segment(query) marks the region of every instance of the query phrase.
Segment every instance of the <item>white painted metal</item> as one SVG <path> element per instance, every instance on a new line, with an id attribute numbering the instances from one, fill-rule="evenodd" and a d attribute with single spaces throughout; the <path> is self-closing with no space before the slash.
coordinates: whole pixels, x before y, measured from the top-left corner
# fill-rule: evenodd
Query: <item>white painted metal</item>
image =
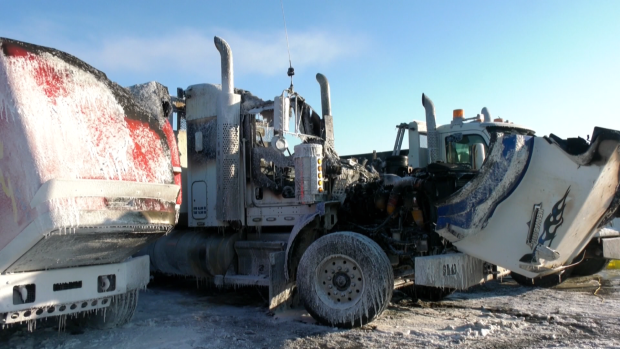
<path id="1" fill-rule="evenodd" d="M 198 84 L 189 86 L 186 90 L 186 120 L 188 121 L 197 120 L 209 117 L 213 117 L 217 115 L 217 105 L 220 91 L 222 86 L 213 84 Z"/>
<path id="2" fill-rule="evenodd" d="M 481 113 L 484 117 L 483 118 L 483 122 L 488 123 L 488 122 L 492 122 L 492 118 L 490 112 L 487 107 L 483 107 L 481 111 Z"/>
<path id="3" fill-rule="evenodd" d="M 484 276 L 484 261 L 462 253 L 449 254 L 420 257 L 415 257 L 415 284 L 420 285 L 445 288 L 464 289 L 485 282 L 490 277 Z"/>
<path id="4" fill-rule="evenodd" d="M 274 130 L 278 132 L 280 136 L 284 136 L 284 132 L 289 132 L 290 105 L 290 99 L 285 95 L 286 91 L 280 96 L 276 96 L 274 99 Z"/>
<path id="5" fill-rule="evenodd" d="M 247 207 L 247 224 L 250 226 L 292 226 L 299 220 L 305 216 L 314 213 L 317 209 L 312 205 L 299 205 L 296 199 L 294 205 L 286 206 L 285 205 L 269 207 Z"/>
<path id="6" fill-rule="evenodd" d="M 117 197 L 138 198 L 154 198 L 175 202 L 181 186 L 170 184 L 144 183 L 112 180 L 99 180 L 77 179 L 66 180 L 62 179 L 51 179 L 43 184 L 39 189 L 33 198 L 30 203 L 31 208 L 35 208 L 43 202 L 64 198 L 85 197 L 102 197 L 113 198 Z"/>
<path id="7" fill-rule="evenodd" d="M 426 123 L 419 121 L 414 121 L 409 124 L 409 130 L 408 134 L 409 142 L 409 146 L 408 165 L 414 168 L 420 168 L 428 165 L 429 161 L 429 155 L 428 144 L 421 144 L 421 135 L 427 136 L 427 132 Z"/>
<path id="8" fill-rule="evenodd" d="M 617 183 L 617 179 L 620 174 L 620 156 L 616 148 L 606 150 L 605 144 L 601 144 L 599 148 L 605 153 L 603 157 L 610 157 L 607 161 L 595 162 L 587 166 L 579 165 L 575 157 L 567 154 L 555 144 L 541 138 L 535 138 L 533 150 L 527 171 L 514 192 L 499 204 L 485 226 L 470 232 L 461 231 L 463 238 L 453 242 L 459 250 L 529 277 L 552 273 L 566 263 L 571 261 L 590 240 L 597 231 L 592 229 L 610 204 L 615 192 L 615 188 L 610 188 L 608 183 Z M 552 260 L 540 256 L 538 265 L 520 262 L 524 255 L 533 253 L 532 247 L 526 242 L 534 205 L 542 204 L 546 216 L 567 193 L 566 206 L 563 212 L 561 224 L 558 228 L 550 248 L 559 253 L 559 257 Z M 438 233 L 453 241 L 455 236 L 443 232 Z M 512 246 L 508 250 L 505 246 Z M 532 205 L 523 205 L 528 202 Z"/>
<path id="9" fill-rule="evenodd" d="M 129 291 L 145 287 L 149 280 L 149 256 L 141 256 L 122 263 L 102 265 L 10 274 L 0 275 L 0 313 L 9 313 L 7 318 L 9 322 L 16 322 L 30 320 L 35 316 L 37 309 L 42 308 L 45 310 L 37 318 L 60 315 L 65 315 L 109 306 L 110 302 L 93 304 L 93 301 L 120 295 Z M 35 284 L 35 293 L 34 301 L 29 303 L 14 304 L 13 291 L 15 286 Z M 107 292 L 98 292 L 98 277 L 103 275 L 115 275 L 115 289 Z M 53 291 L 53 284 L 76 282 L 81 282 L 81 287 L 67 290 Z M 23 316 L 26 310 L 31 310 L 32 315 L 28 317 Z M 77 304 L 74 310 L 70 308 L 72 304 Z M 62 305 L 66 306 L 65 310 L 59 311 Z M 82 308 L 82 301 L 88 303 Z M 14 312 L 17 316 L 11 316 Z"/>
<path id="10" fill-rule="evenodd" d="M 613 237 L 615 238 L 610 238 L 600 239 L 602 240 L 603 250 L 603 255 L 605 258 L 614 259 L 620 259 L 620 237 Z"/>

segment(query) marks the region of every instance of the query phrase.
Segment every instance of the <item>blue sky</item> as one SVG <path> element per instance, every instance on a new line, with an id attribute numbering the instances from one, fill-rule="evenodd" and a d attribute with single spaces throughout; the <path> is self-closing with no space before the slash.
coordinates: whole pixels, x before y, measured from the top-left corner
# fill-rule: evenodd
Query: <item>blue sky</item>
<path id="1" fill-rule="evenodd" d="M 475 116 L 484 105 L 496 116 L 534 128 L 540 136 L 554 133 L 562 137 L 587 136 L 595 125 L 620 130 L 620 1 L 324 1 L 305 2 L 284 0 L 295 78 L 295 89 L 307 98 L 316 110 L 320 110 L 320 92 L 314 76 L 318 72 L 325 74 L 331 83 L 332 111 L 335 121 L 336 147 L 340 155 L 391 149 L 396 135 L 395 124 L 425 117 L 420 95 L 425 92 L 435 103 L 439 125 L 450 121 L 453 109 L 464 108 L 466 117 Z M 280 1 L 126 1 L 0 1 L 3 14 L 0 30 L 2 36 L 60 49 L 76 56 L 106 73 L 110 79 L 124 86 L 155 80 L 165 84 L 173 94 L 176 88 L 204 82 L 219 83 L 219 59 L 212 38 L 216 34 L 229 42 L 234 53 L 235 85 L 270 100 L 290 84 L 287 76 L 288 60 Z"/>

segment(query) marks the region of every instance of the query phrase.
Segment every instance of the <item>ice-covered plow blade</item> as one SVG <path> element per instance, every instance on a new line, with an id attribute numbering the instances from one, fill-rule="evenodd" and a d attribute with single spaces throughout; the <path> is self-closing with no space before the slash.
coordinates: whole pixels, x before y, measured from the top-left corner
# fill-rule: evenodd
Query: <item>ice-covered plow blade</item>
<path id="1" fill-rule="evenodd" d="M 162 87 L 153 83 L 126 90 L 112 82 L 101 72 L 72 56 L 56 50 L 7 39 L 0 38 L 0 211 L 0 311 L 0 322 L 9 323 L 14 316 L 27 321 L 27 314 L 50 316 L 59 314 L 48 310 L 65 303 L 79 304 L 114 295 L 121 290 L 128 292 L 144 285 L 144 273 L 148 273 L 148 267 L 134 275 L 134 281 L 117 274 L 130 267 L 124 261 L 149 242 L 171 230 L 176 222 L 180 193 L 180 169 L 179 156 L 172 128 L 166 118 L 170 108 L 168 92 L 156 94 Z M 88 266 L 96 266 L 97 274 L 82 273 Z M 81 308 L 68 308 L 63 314 L 79 312 Z M 48 309 L 42 314 L 36 314 L 41 307 Z M 103 287 L 86 287 L 102 283 Z M 63 276 L 54 281 L 54 274 Z M 67 268 L 77 268 L 73 274 Z"/>
<path id="2" fill-rule="evenodd" d="M 590 144 L 582 139 L 563 140 L 553 136 L 540 138 L 517 135 L 501 135 L 493 146 L 488 157 L 479 174 L 459 192 L 438 204 L 437 232 L 458 247 L 460 251 L 532 278 L 557 272 L 571 264 L 579 262 L 579 254 L 599 229 L 610 221 L 617 212 L 620 201 L 619 183 L 620 161 L 620 132 L 595 127 Z"/>

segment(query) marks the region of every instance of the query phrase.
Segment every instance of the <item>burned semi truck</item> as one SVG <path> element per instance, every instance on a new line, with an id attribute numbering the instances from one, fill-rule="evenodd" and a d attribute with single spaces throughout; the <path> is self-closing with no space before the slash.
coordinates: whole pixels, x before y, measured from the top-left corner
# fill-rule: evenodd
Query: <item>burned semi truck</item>
<path id="1" fill-rule="evenodd" d="M 165 113 L 172 110 L 169 94 L 162 85 L 152 83 L 125 89 L 110 81 L 104 74 L 76 58 L 58 50 L 0 38 L 0 218 L 0 323 L 2 327 L 26 321 L 32 329 L 38 319 L 55 316 L 62 320 L 73 318 L 103 327 L 121 325 L 130 320 L 137 305 L 138 293 L 149 281 L 149 257 L 130 258 L 141 248 L 172 229 L 178 216 L 181 178 L 179 154 L 173 132 Z"/>
<path id="2" fill-rule="evenodd" d="M 555 168 L 566 172 L 579 167 L 583 163 L 590 165 L 594 157 L 595 142 L 602 142 L 606 139 L 617 139 L 618 131 L 595 128 L 591 143 L 579 137 L 564 140 L 552 134 L 547 137 L 535 138 L 533 129 L 498 117 L 493 119 L 487 107 L 483 108 L 479 114 L 465 119 L 463 109 L 455 109 L 450 124 L 436 125 L 433 102 L 423 94 L 422 101 L 426 114 L 426 121 L 414 121 L 397 125 L 397 134 L 393 150 L 345 156 L 356 161 L 370 162 L 383 178 L 384 185 L 408 177 L 420 178 L 427 176 L 441 166 L 443 173 L 452 175 L 448 181 L 438 188 L 438 194 L 432 205 L 438 206 L 437 215 L 429 217 L 433 223 L 443 223 L 443 228 L 434 230 L 462 250 L 467 250 L 466 244 L 460 245 L 457 232 L 448 233 L 451 219 L 463 219 L 462 212 L 479 210 L 478 206 L 485 202 L 480 195 L 499 195 L 502 186 L 510 186 L 510 195 L 519 185 L 522 191 L 530 185 L 530 181 L 540 176 L 538 169 L 552 170 L 536 163 L 538 152 L 545 151 L 552 145 L 554 159 L 564 159 L 564 163 Z M 552 273 L 540 272 L 530 264 L 537 259 L 544 247 L 536 245 L 555 239 L 555 231 L 565 224 L 564 209 L 575 198 L 567 199 L 568 187 L 553 194 L 556 199 L 553 205 L 541 202 L 533 205 L 531 218 L 526 222 L 527 232 L 525 243 L 533 253 L 519 252 L 524 254 L 516 264 L 516 255 L 498 264 L 510 268 L 513 279 L 524 286 L 552 287 L 560 283 L 570 276 L 582 276 L 595 274 L 605 268 L 611 258 L 617 257 L 614 247 L 620 233 L 607 229 L 600 229 L 610 222 L 613 211 L 612 207 L 596 226 L 594 234 L 585 247 L 578 248 L 579 253 Z M 509 169 L 509 154 L 522 146 L 510 146 L 501 157 L 491 161 L 499 162 L 486 178 L 480 176 L 483 164 L 488 156 L 493 155 L 491 150 L 500 136 L 504 139 L 513 137 L 520 142 L 527 141 L 527 158 L 522 159 L 523 165 Z M 470 202 L 455 211 L 448 203 L 457 197 L 447 198 L 474 178 L 486 182 L 486 194 L 479 188 L 473 192 L 464 191 L 460 194 L 461 206 L 465 200 Z M 503 236 L 490 230 L 493 236 L 501 236 L 494 243 L 511 242 L 518 246 L 519 236 Z M 555 179 L 547 183 L 537 184 L 537 190 L 552 192 Z M 602 199 L 607 200 L 615 194 L 612 180 Z M 578 214 L 579 219 L 593 219 L 590 213 L 585 211 Z M 401 149 L 407 133 L 409 149 Z M 534 141 L 546 140 L 537 146 L 534 153 Z M 525 177 L 527 172 L 536 173 L 535 177 Z M 485 258 L 478 252 L 471 250 L 471 254 Z M 503 224 L 513 224 L 506 217 Z M 544 156 L 538 161 L 547 162 L 548 158 Z M 592 189 L 587 189 L 588 195 L 593 195 Z M 486 244 L 493 241 L 488 238 L 484 238 Z M 461 227 L 465 222 L 461 221 L 456 227 Z M 498 206 L 503 200 L 491 204 Z M 484 252 L 486 257 L 494 252 Z M 502 252 L 494 260 L 500 260 Z M 438 220 L 439 212 L 444 216 Z M 596 181 L 596 173 L 591 181 Z M 435 179 L 434 184 L 441 183 Z"/>
<path id="3" fill-rule="evenodd" d="M 620 132 L 596 128 L 590 141 L 534 136 L 532 130 L 499 121 L 480 120 L 472 134 L 465 132 L 472 128 L 468 122 L 437 128 L 433 104 L 427 96 L 422 96 L 427 120 L 408 129 L 419 137 L 410 146 L 408 159 L 393 172 L 382 173 L 376 162 L 341 158 L 336 151 L 328 80 L 317 73 L 321 94 L 321 112 L 316 112 L 292 86 L 268 102 L 234 86 L 233 59 L 229 45 L 217 36 L 214 43 L 221 56 L 221 84 L 199 84 L 180 89 L 171 103 L 187 128 L 177 133 L 188 163 L 183 166 L 184 197 L 179 223 L 171 233 L 141 251 L 150 256 L 151 270 L 162 273 L 195 276 L 221 286 L 255 285 L 269 287 L 269 308 L 287 306 L 296 296 L 318 322 L 341 327 L 359 326 L 371 321 L 387 307 L 395 286 L 413 295 L 439 299 L 455 289 L 467 288 L 513 271 L 533 279 L 560 273 L 584 260 L 585 247 L 601 227 L 617 214 L 620 200 L 618 189 Z M 620 243 L 618 238 L 603 239 L 609 257 Z"/>

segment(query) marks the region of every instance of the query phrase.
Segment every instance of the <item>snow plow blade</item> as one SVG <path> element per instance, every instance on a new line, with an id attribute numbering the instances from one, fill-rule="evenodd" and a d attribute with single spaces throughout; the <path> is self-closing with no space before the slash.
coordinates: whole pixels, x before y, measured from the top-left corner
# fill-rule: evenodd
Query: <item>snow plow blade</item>
<path id="1" fill-rule="evenodd" d="M 600 228 L 606 225 L 617 213 L 620 202 L 619 178 L 620 170 L 620 132 L 596 127 L 590 144 L 581 138 L 564 140 L 553 135 L 541 138 L 518 135 L 506 135 L 498 137 L 478 175 L 458 192 L 437 205 L 438 209 L 437 232 L 458 247 L 460 251 L 531 278 L 555 273 L 578 261 L 579 254 Z"/>
<path id="2" fill-rule="evenodd" d="M 5 287 L 22 291 L 23 297 L 14 298 L 11 306 L 2 309 L 15 311 L 37 305 L 35 292 L 37 280 L 50 279 L 45 275 L 50 270 L 121 263 L 149 242 L 171 230 L 176 222 L 180 193 L 180 162 L 174 135 L 161 101 L 157 101 L 158 110 L 147 109 L 152 95 L 142 100 L 137 96 L 149 86 L 156 90 L 154 83 L 136 87 L 140 91 L 126 89 L 112 82 L 101 72 L 72 56 L 60 51 L 0 37 L 0 194 L 0 274 L 29 273 L 28 285 L 16 283 Z M 94 291 L 79 297 L 94 299 L 105 296 Z M 80 275 L 72 286 L 90 283 Z M 115 284 L 116 290 L 125 290 L 127 285 Z M 101 273 L 113 275 L 112 267 Z M 46 306 L 54 306 L 52 296 Z"/>

